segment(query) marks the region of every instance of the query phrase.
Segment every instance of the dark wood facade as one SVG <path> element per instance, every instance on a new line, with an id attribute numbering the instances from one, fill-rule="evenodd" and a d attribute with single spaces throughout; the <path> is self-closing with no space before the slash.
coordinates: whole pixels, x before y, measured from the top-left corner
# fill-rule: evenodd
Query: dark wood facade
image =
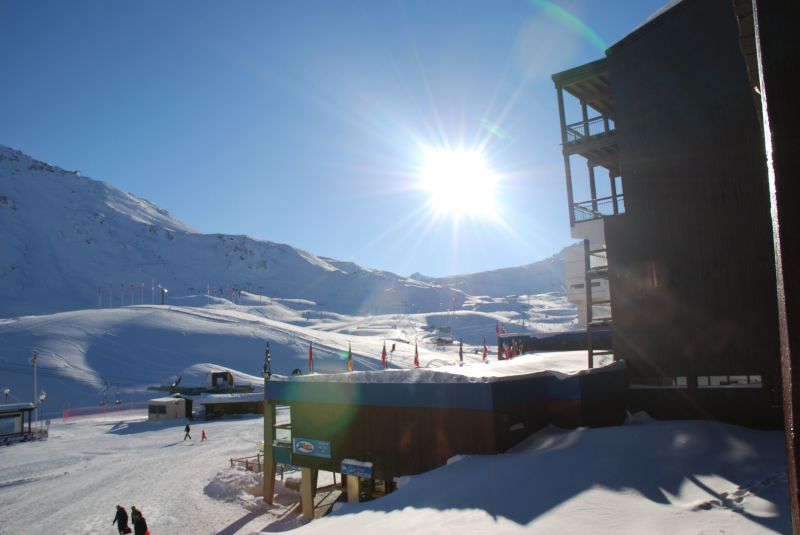
<path id="1" fill-rule="evenodd" d="M 739 35 L 737 18 L 730 0 L 683 0 L 608 49 L 605 64 L 610 82 L 625 214 L 603 217 L 613 320 L 613 349 L 616 357 L 626 360 L 631 386 L 631 410 L 645 409 L 656 417 L 668 418 L 707 417 L 761 427 L 779 427 L 781 391 L 775 269 L 767 174 L 759 115 Z"/>
<path id="2" fill-rule="evenodd" d="M 287 457 L 287 446 L 274 445 L 275 457 L 302 467 L 338 472 L 342 459 L 349 458 L 373 462 L 375 479 L 390 481 L 396 476 L 418 474 L 444 465 L 450 457 L 460 454 L 494 454 L 503 452 L 549 424 L 570 428 L 582 425 L 597 426 L 619 424 L 625 419 L 626 411 L 624 366 L 617 365 L 569 376 L 537 374 L 488 382 L 386 383 L 359 383 L 291 380 L 267 382 L 267 396 L 271 405 L 289 405 L 291 413 L 291 436 L 296 439 L 330 442 L 331 457 L 316 457 L 293 452 Z"/>

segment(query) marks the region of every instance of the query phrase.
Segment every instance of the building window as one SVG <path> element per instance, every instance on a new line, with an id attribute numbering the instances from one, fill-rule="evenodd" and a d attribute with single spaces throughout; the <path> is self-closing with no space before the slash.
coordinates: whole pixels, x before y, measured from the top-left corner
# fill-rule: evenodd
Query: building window
<path id="1" fill-rule="evenodd" d="M 688 388 L 688 383 L 687 376 L 666 377 L 649 377 L 631 378 L 630 383 L 630 388 L 634 390 L 653 389 L 684 389 Z"/>
<path id="2" fill-rule="evenodd" d="M 710 376 L 697 376 L 697 388 L 762 388 L 762 375 L 712 375 Z"/>
<path id="3" fill-rule="evenodd" d="M 584 288 L 584 284 L 582 283 L 578 284 L 572 284 L 571 287 L 573 289 L 582 289 Z"/>

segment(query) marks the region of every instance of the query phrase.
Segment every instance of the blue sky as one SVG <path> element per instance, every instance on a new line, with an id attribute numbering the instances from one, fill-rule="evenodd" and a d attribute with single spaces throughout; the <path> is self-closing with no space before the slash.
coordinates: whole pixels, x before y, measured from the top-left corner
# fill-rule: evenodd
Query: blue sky
<path id="1" fill-rule="evenodd" d="M 311 252 L 406 275 L 416 271 L 436 277 L 520 265 L 550 256 L 570 243 L 556 98 L 550 74 L 602 57 L 602 49 L 626 35 L 663 4 L 663 0 L 353 1 L 80 1 L 0 0 L 0 49 L 5 51 L 2 64 L 0 142 L 38 158 L 110 183 L 156 203 L 201 232 L 243 234 L 300 247 Z M 466 206 L 460 218 L 432 212 L 429 193 L 417 187 L 426 148 L 478 150 L 498 178 L 492 217 L 487 217 L 489 202 Z"/>

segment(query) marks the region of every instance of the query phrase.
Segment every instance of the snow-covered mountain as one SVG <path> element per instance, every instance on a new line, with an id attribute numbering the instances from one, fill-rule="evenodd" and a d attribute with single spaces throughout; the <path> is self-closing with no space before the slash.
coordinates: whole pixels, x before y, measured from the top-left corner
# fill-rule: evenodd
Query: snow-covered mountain
<path id="1" fill-rule="evenodd" d="M 20 152 L 0 145 L 0 225 L 4 234 L 0 244 L 0 318 L 89 308 L 161 302 L 155 286 L 168 287 L 170 297 L 204 294 L 208 288 L 224 293 L 236 288 L 264 296 L 309 299 L 331 311 L 351 314 L 435 311 L 465 302 L 467 292 L 494 295 L 509 288 L 530 290 L 535 293 L 559 289 L 564 276 L 553 259 L 505 273 L 476 274 L 456 280 L 429 281 L 412 279 L 342 261 L 320 257 L 290 246 L 243 236 L 200 233 L 171 217 L 166 210 L 106 183 L 33 159 Z M 505 277 L 510 281 L 505 287 L 499 281 Z"/>
<path id="2" fill-rule="evenodd" d="M 241 288 L 261 295 L 309 299 L 326 306 L 331 310 L 350 313 L 401 310 L 403 300 L 419 311 L 438 309 L 441 302 L 464 302 L 463 292 L 401 277 L 387 272 L 362 268 L 356 264 L 319 258 L 310 253 L 285 245 L 243 236 L 201 234 L 170 216 L 165 210 L 105 183 L 35 160 L 18 151 L 0 146 L 0 225 L 4 232 L 0 253 L 0 316 L 7 317 L 103 306 L 153 302 L 153 284 L 168 287 L 170 297 L 205 293 L 207 288 Z"/>
<path id="3" fill-rule="evenodd" d="M 552 257 L 526 265 L 475 273 L 436 278 L 417 273 L 412 274 L 410 278 L 431 284 L 456 289 L 471 295 L 486 295 L 492 297 L 501 297 L 538 294 L 552 292 L 564 292 L 564 255 L 562 251 Z"/>

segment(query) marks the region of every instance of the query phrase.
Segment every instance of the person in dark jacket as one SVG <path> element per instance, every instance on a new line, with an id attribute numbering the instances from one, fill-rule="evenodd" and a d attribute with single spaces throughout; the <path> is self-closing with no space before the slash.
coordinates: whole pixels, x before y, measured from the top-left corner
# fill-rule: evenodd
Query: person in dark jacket
<path id="1" fill-rule="evenodd" d="M 191 435 L 190 434 L 190 425 L 187 423 L 184 429 L 185 431 L 185 432 L 184 440 L 188 439 L 186 438 L 192 439 Z"/>
<path id="2" fill-rule="evenodd" d="M 134 506 L 132 506 L 132 512 L 131 517 L 134 528 L 134 535 L 145 535 L 148 531 L 147 525 L 145 520 L 140 510 L 139 510 Z"/>
<path id="3" fill-rule="evenodd" d="M 116 507 L 116 514 L 113 521 L 112 520 L 112 525 L 116 523 L 120 535 L 128 533 L 131 531 L 128 525 L 128 515 L 125 509 L 122 506 L 118 505 Z"/>

